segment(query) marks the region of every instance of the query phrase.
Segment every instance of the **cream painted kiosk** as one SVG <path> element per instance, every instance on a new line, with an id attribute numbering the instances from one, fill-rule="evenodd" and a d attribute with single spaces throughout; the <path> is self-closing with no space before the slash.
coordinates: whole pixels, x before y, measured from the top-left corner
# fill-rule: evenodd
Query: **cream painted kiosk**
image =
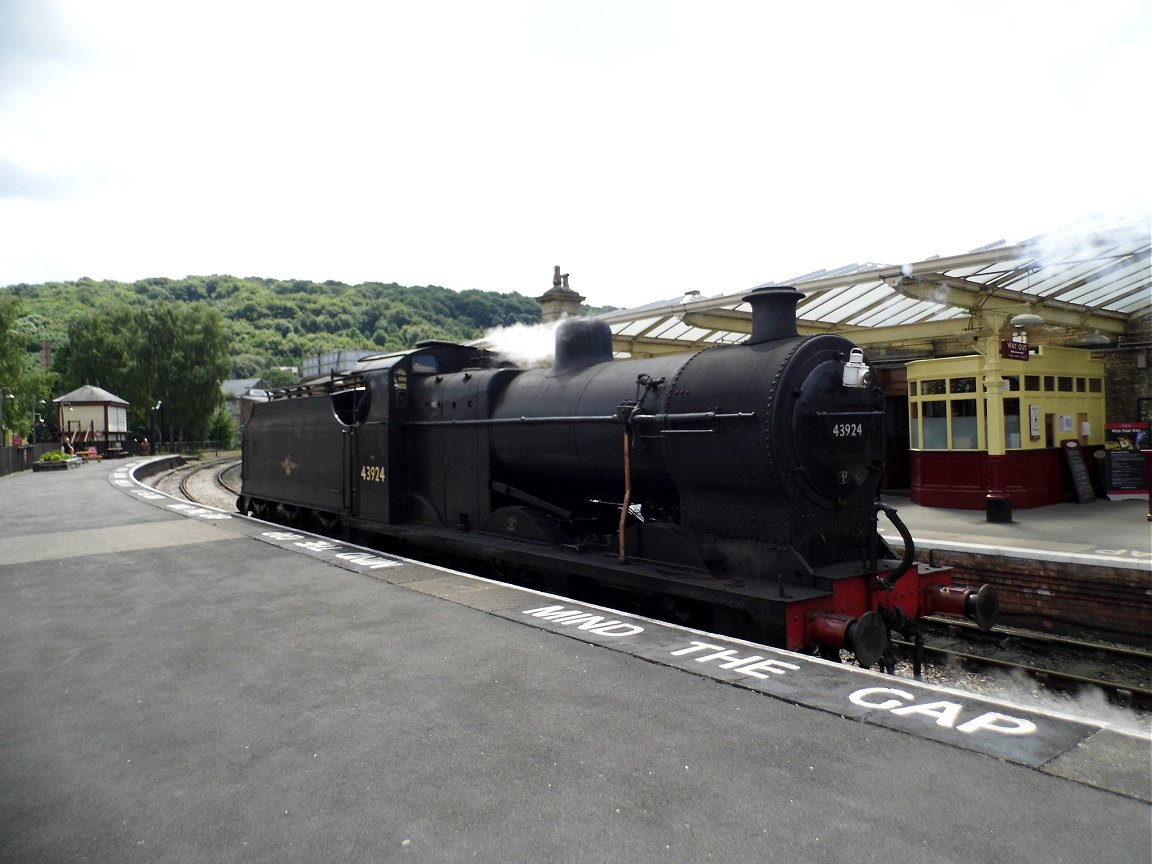
<path id="1" fill-rule="evenodd" d="M 1085 350 L 1044 345 L 1033 347 L 1022 341 L 1005 340 L 981 355 L 913 361 L 907 364 L 911 455 L 911 500 L 926 506 L 987 510 L 988 521 L 1011 521 L 1011 506 L 1028 508 L 1067 501 L 1071 488 L 1064 447 L 1067 441 L 1086 449 L 1104 445 L 1104 363 Z"/>

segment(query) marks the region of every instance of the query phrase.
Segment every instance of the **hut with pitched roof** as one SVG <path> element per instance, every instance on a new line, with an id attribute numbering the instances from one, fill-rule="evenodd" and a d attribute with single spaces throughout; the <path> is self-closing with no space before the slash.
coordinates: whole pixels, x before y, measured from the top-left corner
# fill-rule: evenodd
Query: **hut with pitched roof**
<path id="1" fill-rule="evenodd" d="M 78 452 L 94 449 L 101 454 L 117 454 L 125 452 L 128 438 L 128 423 L 127 410 L 130 404 L 121 398 L 97 386 L 85 385 L 53 400 L 57 408 L 58 426 L 65 441 Z"/>

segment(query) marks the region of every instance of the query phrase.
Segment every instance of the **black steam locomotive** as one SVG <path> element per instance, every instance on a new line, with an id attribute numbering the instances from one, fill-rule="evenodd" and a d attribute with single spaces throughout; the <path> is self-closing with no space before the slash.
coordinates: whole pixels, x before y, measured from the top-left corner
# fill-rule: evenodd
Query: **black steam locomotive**
<path id="1" fill-rule="evenodd" d="M 989 627 L 997 604 L 992 589 L 953 588 L 950 571 L 913 565 L 912 541 L 892 509 L 877 500 L 883 466 L 883 397 L 858 347 L 838 335 L 798 336 L 795 320 L 799 291 L 769 286 L 750 293 L 754 329 L 746 343 L 651 359 L 613 360 L 610 330 L 595 319 L 568 319 L 558 327 L 554 366 L 531 370 L 509 367 L 485 349 L 428 341 L 409 351 L 368 358 L 351 374 L 283 391 L 256 408 L 244 431 L 241 513 L 367 542 L 385 540 L 483 561 L 502 569 L 545 574 L 552 591 L 623 590 L 651 609 L 712 629 L 796 650 L 819 650 L 831 658 L 848 648 L 862 665 L 891 664 L 890 631 L 916 635 L 915 620 L 934 611 L 965 615 Z M 902 532 L 906 550 L 899 561 L 876 530 L 881 512 Z"/>

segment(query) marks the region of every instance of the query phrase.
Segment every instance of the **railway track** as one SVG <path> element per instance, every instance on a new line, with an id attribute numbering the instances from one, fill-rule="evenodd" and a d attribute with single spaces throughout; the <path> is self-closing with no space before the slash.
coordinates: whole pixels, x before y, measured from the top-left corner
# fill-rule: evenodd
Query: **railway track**
<path id="1" fill-rule="evenodd" d="M 926 618 L 923 678 L 937 684 L 1013 699 L 1050 697 L 1067 701 L 1079 694 L 1096 690 L 1112 705 L 1131 710 L 1133 723 L 1147 725 L 1148 712 L 1152 712 L 1152 652 L 1103 642 L 1073 639 L 1000 625 L 983 632 L 973 624 L 958 619 Z M 232 512 L 240 487 L 240 460 L 234 457 L 190 464 L 173 472 L 166 481 L 156 483 L 156 487 L 194 502 Z M 897 666 L 896 675 L 913 678 L 913 643 L 896 640 L 897 647 L 906 657 Z"/>
<path id="2" fill-rule="evenodd" d="M 986 631 L 980 630 L 976 624 L 963 620 L 942 618 L 933 616 L 924 619 L 926 623 L 964 634 L 966 638 L 985 643 L 1001 643 L 1006 640 L 1032 647 L 1038 650 L 1055 650 L 1064 649 L 1082 652 L 1120 661 L 1147 664 L 1152 671 L 1152 652 L 1127 646 L 1077 639 L 1006 626 L 998 625 Z"/>
<path id="3" fill-rule="evenodd" d="M 231 512 L 235 511 L 235 501 L 240 489 L 240 460 L 233 456 L 199 462 L 189 463 L 155 479 L 154 486 L 159 490 L 192 502 Z"/>
<path id="4" fill-rule="evenodd" d="M 983 631 L 965 621 L 926 618 L 927 638 L 923 649 L 925 661 L 934 665 L 998 673 L 1002 678 L 1025 677 L 1043 689 L 1066 696 L 1076 696 L 1090 690 L 1099 691 L 1111 704 L 1152 712 L 1152 653 L 1141 649 L 1088 639 L 1076 639 L 1003 626 Z M 906 657 L 913 657 L 915 645 L 898 639 L 896 643 Z"/>
<path id="5" fill-rule="evenodd" d="M 1152 689 L 1125 681 L 1080 674 L 1048 665 L 1040 666 L 1018 659 L 1004 659 L 961 651 L 954 648 L 942 648 L 928 645 L 923 648 L 925 662 L 945 669 L 962 670 L 987 674 L 998 673 L 1004 681 L 1011 681 L 1014 676 L 1025 676 L 1041 689 L 1057 697 L 1075 698 L 1093 690 L 1099 692 L 1111 704 L 1126 708 L 1130 707 L 1144 713 L 1152 712 Z M 895 639 L 895 643 L 909 659 L 915 650 L 911 644 Z"/>

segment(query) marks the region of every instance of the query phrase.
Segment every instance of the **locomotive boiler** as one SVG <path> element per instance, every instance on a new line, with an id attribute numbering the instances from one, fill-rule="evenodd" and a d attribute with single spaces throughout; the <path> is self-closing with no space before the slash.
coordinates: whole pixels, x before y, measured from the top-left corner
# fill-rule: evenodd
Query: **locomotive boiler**
<path id="1" fill-rule="evenodd" d="M 917 637 L 915 621 L 930 613 L 960 614 L 990 627 L 997 606 L 993 589 L 954 587 L 950 570 L 913 564 L 913 542 L 893 509 L 879 501 L 884 451 L 883 398 L 861 349 L 838 335 L 799 336 L 794 318 L 800 293 L 789 287 L 758 288 L 745 298 L 752 308 L 752 334 L 744 344 L 645 359 L 614 360 L 610 330 L 596 319 L 566 319 L 557 330 L 555 361 L 550 369 L 515 369 L 483 349 L 444 342 L 423 342 L 411 350 L 368 358 L 351 374 L 279 392 L 256 408 L 244 431 L 242 513 L 368 542 L 389 541 L 475 559 L 505 570 L 542 573 L 559 594 L 597 589 L 627 594 L 647 610 L 793 650 L 816 650 L 834 659 L 846 648 L 862 666 L 892 665 L 891 631 Z M 891 520 L 903 537 L 904 553 L 898 558 L 877 531 L 880 517 Z"/>

